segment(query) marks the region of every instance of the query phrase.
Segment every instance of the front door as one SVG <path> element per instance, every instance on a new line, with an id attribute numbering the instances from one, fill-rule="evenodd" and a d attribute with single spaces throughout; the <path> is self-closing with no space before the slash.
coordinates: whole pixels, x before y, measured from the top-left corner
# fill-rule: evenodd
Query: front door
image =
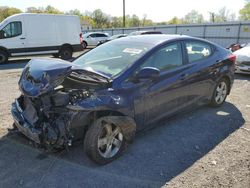
<path id="1" fill-rule="evenodd" d="M 23 22 L 21 20 L 19 21 L 14 21 L 7 24 L 0 30 L 1 35 L 0 38 L 0 46 L 2 46 L 8 49 L 11 54 L 12 55 L 14 56 L 20 54 L 20 53 L 24 55 L 25 55 L 26 39 L 25 33 L 24 30 Z"/>
<path id="2" fill-rule="evenodd" d="M 137 95 L 134 102 L 135 110 L 135 119 L 142 119 L 142 115 L 143 113 L 144 124 L 150 124 L 163 117 L 169 116 L 183 107 L 187 102 L 186 94 L 190 88 L 186 85 L 185 80 L 185 73 L 189 65 L 183 64 L 183 52 L 181 42 L 176 42 L 164 46 L 157 50 L 141 65 L 140 69 L 146 67 L 152 67 L 156 68 L 160 70 L 160 76 L 153 80 L 144 80 L 139 82 L 137 90 L 138 96 Z M 137 129 L 142 129 L 144 128 L 140 122 L 141 126 Z"/>

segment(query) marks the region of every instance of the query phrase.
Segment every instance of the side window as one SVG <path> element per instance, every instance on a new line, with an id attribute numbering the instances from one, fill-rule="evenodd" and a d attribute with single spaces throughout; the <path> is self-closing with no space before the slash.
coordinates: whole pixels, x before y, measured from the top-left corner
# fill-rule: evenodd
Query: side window
<path id="1" fill-rule="evenodd" d="M 12 22 L 10 23 L 3 28 L 1 32 L 0 30 L 1 34 L 1 38 L 9 38 L 17 36 L 22 34 L 22 26 L 21 22 Z"/>
<path id="2" fill-rule="evenodd" d="M 173 69 L 182 65 L 182 51 L 180 43 L 175 43 L 166 46 L 157 51 L 147 59 L 141 68 L 146 67 L 153 67 L 157 68 L 161 71 L 163 71 Z"/>
<path id="3" fill-rule="evenodd" d="M 89 36 L 93 38 L 96 38 L 96 34 L 90 34 Z"/>
<path id="4" fill-rule="evenodd" d="M 108 37 L 104 34 L 99 33 L 98 32 L 97 37 Z"/>
<path id="5" fill-rule="evenodd" d="M 188 57 L 190 63 L 195 62 L 199 60 L 201 60 L 206 58 L 211 55 L 212 51 L 211 46 L 208 44 L 202 42 L 196 41 L 190 41 L 185 43 L 188 56 Z"/>

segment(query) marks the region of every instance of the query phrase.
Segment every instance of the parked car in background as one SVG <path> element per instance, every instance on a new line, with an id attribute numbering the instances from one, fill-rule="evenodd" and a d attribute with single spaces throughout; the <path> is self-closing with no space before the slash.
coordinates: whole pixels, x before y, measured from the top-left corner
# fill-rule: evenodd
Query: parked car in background
<path id="1" fill-rule="evenodd" d="M 109 41 L 124 37 L 128 36 L 126 35 L 128 34 L 116 34 L 118 35 L 114 35 L 105 40 L 99 41 L 97 45 L 98 46 Z"/>
<path id="2" fill-rule="evenodd" d="M 6 63 L 9 57 L 24 56 L 36 55 L 43 54 L 52 54 L 57 57 L 61 57 L 63 59 L 68 59 L 72 58 L 72 53 L 83 49 L 80 43 L 80 36 L 81 30 L 80 21 L 78 16 L 63 15 L 41 14 L 22 13 L 11 16 L 5 19 L 0 25 L 0 63 Z"/>
<path id="3" fill-rule="evenodd" d="M 142 35 L 155 34 L 162 34 L 162 32 L 160 31 L 133 31 L 135 32 L 131 32 L 129 35 L 129 36 L 136 35 Z"/>
<path id="4" fill-rule="evenodd" d="M 236 66 L 235 73 L 237 73 L 250 74 L 250 44 L 249 44 L 244 47 L 232 53 L 236 55 Z"/>
<path id="5" fill-rule="evenodd" d="M 103 40 L 105 40 L 110 37 L 108 33 L 98 32 L 89 32 L 91 33 L 87 33 L 83 34 L 83 39 L 82 44 L 83 48 L 86 48 L 88 46 L 96 46 L 98 43 L 99 42 Z"/>
<path id="6" fill-rule="evenodd" d="M 105 164 L 111 162 L 122 154 L 126 147 L 134 138 L 135 133 L 150 127 L 162 119 L 180 113 L 184 110 L 195 108 L 200 105 L 209 104 L 215 107 L 221 106 L 230 92 L 234 79 L 234 70 L 235 56 L 227 50 L 217 45 L 201 39 L 178 35 L 146 35 L 125 37 L 111 41 L 89 51 L 71 63 L 61 60 L 35 59 L 30 61 L 23 70 L 19 82 L 21 95 L 12 105 L 12 114 L 17 128 L 26 136 L 41 146 L 47 149 L 61 149 L 70 146 L 74 140 L 84 139 L 84 149 L 88 156 L 98 164 Z"/>
<path id="7" fill-rule="evenodd" d="M 242 45 L 237 43 L 238 44 L 233 43 L 235 44 L 232 44 L 226 48 L 228 49 L 232 52 L 234 52 L 242 48 L 242 46 L 243 48 L 245 44 Z"/>

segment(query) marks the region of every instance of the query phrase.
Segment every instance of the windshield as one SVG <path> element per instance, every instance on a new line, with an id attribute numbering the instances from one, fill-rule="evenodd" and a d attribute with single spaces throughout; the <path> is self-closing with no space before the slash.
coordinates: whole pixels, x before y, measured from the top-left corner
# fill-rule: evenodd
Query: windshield
<path id="1" fill-rule="evenodd" d="M 106 75 L 110 77 L 114 77 L 115 76 L 124 70 L 144 54 L 151 46 L 149 44 L 124 41 L 119 41 L 116 40 L 111 42 L 102 45 L 94 49 L 83 55 L 74 61 L 74 64 L 76 64 L 82 68 L 87 70 L 92 71 L 98 72 Z"/>

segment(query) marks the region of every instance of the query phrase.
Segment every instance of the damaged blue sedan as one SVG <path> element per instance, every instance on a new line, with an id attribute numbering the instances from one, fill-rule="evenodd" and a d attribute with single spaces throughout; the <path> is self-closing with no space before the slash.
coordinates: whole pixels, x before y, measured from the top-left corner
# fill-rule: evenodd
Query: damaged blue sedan
<path id="1" fill-rule="evenodd" d="M 12 115 L 14 119 L 14 127 L 35 143 L 48 150 L 64 149 L 73 144 L 75 140 L 84 139 L 84 149 L 89 157 L 98 164 L 106 164 L 119 157 L 129 144 L 133 141 L 135 133 L 150 127 L 163 118 L 169 117 L 188 109 L 192 109 L 198 106 L 206 104 L 216 107 L 222 105 L 230 91 L 234 80 L 235 56 L 220 46 L 201 39 L 178 35 L 146 35 L 142 36 L 131 36 L 115 40 L 104 44 L 82 55 L 71 63 L 61 60 L 51 59 L 33 59 L 26 66 L 23 71 L 18 84 L 22 95 L 12 104 Z"/>

